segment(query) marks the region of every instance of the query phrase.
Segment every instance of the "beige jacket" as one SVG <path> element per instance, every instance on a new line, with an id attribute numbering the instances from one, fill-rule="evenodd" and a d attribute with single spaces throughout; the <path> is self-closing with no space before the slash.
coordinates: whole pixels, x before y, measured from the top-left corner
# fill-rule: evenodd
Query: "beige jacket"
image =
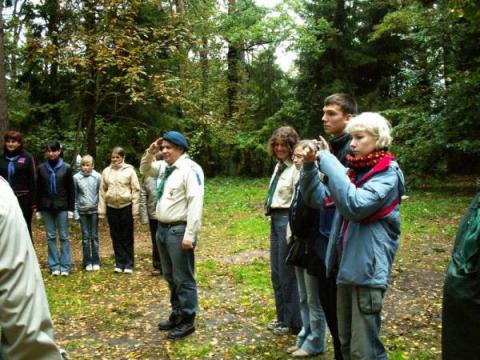
<path id="1" fill-rule="evenodd" d="M 140 186 L 137 175 L 133 166 L 128 164 L 123 163 L 121 167 L 117 169 L 113 168 L 110 166 L 103 170 L 101 180 L 98 212 L 101 217 L 105 216 L 107 206 L 118 209 L 123 208 L 131 204 L 132 204 L 132 213 L 135 218 L 139 215 L 139 206 Z"/>
<path id="2" fill-rule="evenodd" d="M 29 232 L 17 200 L 8 183 L 0 176 L 0 326 L 1 330 L 0 347 L 0 358 L 7 360 L 22 360 L 26 359 L 45 360 L 61 360 L 62 356 L 53 339 L 53 329 L 42 277 L 35 252 L 30 239 Z"/>

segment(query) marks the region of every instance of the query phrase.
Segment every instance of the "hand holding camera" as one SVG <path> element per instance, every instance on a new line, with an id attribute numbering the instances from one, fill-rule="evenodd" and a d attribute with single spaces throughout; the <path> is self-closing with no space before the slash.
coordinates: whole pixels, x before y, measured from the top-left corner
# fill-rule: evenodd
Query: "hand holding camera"
<path id="1" fill-rule="evenodd" d="M 320 135 L 318 140 L 314 139 L 310 141 L 309 142 L 303 149 L 304 162 L 309 163 L 309 162 L 313 162 L 317 159 L 317 154 L 321 151 L 330 151 L 329 145 L 327 141 L 321 136 Z"/>

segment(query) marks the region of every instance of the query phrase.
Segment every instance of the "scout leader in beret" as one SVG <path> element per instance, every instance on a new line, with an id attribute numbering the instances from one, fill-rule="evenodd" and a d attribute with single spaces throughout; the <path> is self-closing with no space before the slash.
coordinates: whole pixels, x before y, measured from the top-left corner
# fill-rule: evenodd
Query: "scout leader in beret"
<path id="1" fill-rule="evenodd" d="M 168 337 L 173 339 L 185 337 L 195 331 L 194 322 L 198 307 L 197 287 L 194 275 L 194 250 L 196 243 L 202 215 L 204 194 L 204 176 L 202 168 L 188 157 L 187 152 L 189 145 L 183 134 L 176 131 L 169 131 L 149 146 L 141 160 L 140 170 L 143 175 L 158 176 L 156 215 L 158 226 L 156 237 L 157 245 L 159 251 L 163 275 L 169 286 L 172 311 L 168 319 L 159 323 L 159 330 L 169 331 Z M 158 151 L 162 152 L 163 160 L 156 160 L 155 156 Z"/>

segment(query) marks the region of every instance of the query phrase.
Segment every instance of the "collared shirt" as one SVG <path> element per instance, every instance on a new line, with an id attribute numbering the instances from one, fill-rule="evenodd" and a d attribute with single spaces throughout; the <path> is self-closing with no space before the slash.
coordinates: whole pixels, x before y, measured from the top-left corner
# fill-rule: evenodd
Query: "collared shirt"
<path id="1" fill-rule="evenodd" d="M 204 176 L 202 168 L 184 154 L 172 165 L 176 168 L 166 181 L 163 194 L 156 206 L 156 217 L 159 222 L 164 223 L 172 223 L 183 221 L 187 222 L 184 238 L 186 240 L 194 242 L 200 228 L 204 194 Z M 140 168 L 141 173 L 151 176 L 157 176 L 160 181 L 168 164 L 163 160 L 155 161 L 155 156 L 148 153 L 148 150 L 142 158 Z"/>
<path id="2" fill-rule="evenodd" d="M 299 172 L 296 168 L 291 160 L 289 160 L 284 162 L 287 167 L 281 174 L 276 187 L 275 191 L 273 195 L 271 206 L 272 209 L 288 209 L 290 206 L 293 199 L 295 185 L 299 178 Z M 270 185 L 273 180 L 280 163 L 277 163 L 276 167 L 270 180 Z"/>

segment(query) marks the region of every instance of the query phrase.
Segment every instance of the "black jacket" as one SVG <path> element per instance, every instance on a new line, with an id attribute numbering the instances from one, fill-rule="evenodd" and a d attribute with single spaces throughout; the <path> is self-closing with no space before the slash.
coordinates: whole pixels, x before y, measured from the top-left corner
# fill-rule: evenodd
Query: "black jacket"
<path id="1" fill-rule="evenodd" d="M 44 161 L 37 169 L 37 210 L 41 211 L 46 210 L 51 210 L 74 211 L 74 199 L 75 195 L 74 188 L 73 173 L 70 165 L 64 163 L 56 173 L 57 194 L 50 194 L 50 174 Z"/>
<path id="2" fill-rule="evenodd" d="M 346 157 L 351 151 L 350 143 L 351 141 L 351 136 L 347 133 L 343 133 L 343 134 L 334 138 L 330 140 L 329 144 L 331 145 L 333 151 L 332 151 L 335 156 L 342 164 L 342 165 L 347 166 L 347 162 Z"/>
<path id="3" fill-rule="evenodd" d="M 6 158 L 6 156 L 14 156 L 20 154 L 20 157 L 15 162 L 15 171 L 10 185 L 17 197 L 26 197 L 32 208 L 34 206 L 36 197 L 36 176 L 35 161 L 30 153 L 22 151 L 15 154 L 7 155 L 9 154 L 3 153 L 0 157 L 0 175 L 8 181 L 8 166 L 9 162 Z"/>
<path id="4" fill-rule="evenodd" d="M 318 253 L 318 248 L 321 247 L 319 242 L 325 242 L 329 240 L 324 238 L 320 235 L 319 228 L 320 214 L 318 209 L 308 207 L 303 200 L 300 190 L 299 184 L 297 182 L 295 195 L 290 208 L 289 222 L 292 233 L 292 241 L 301 241 L 306 242 L 304 261 L 298 266 L 306 268 L 311 275 L 317 275 L 319 270 L 319 265 L 322 261 Z"/>

